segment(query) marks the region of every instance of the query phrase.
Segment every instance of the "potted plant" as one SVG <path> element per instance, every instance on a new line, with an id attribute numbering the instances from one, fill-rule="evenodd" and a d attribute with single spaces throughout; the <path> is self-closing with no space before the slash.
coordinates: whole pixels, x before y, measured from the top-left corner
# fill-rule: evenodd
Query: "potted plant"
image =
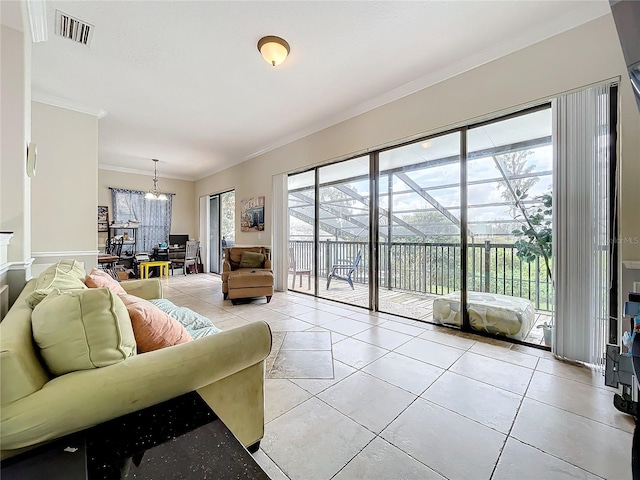
<path id="1" fill-rule="evenodd" d="M 552 248 L 552 194 L 548 192 L 536 198 L 538 202 L 527 207 L 522 202 L 527 196 L 527 192 L 516 189 L 514 193 L 517 210 L 516 219 L 522 220 L 523 226 L 511 232 L 517 239 L 514 245 L 518 258 L 525 262 L 530 263 L 540 258 L 543 260 L 546 274 L 548 281 L 552 282 L 551 262 Z M 552 345 L 553 331 L 553 314 L 550 322 L 545 322 L 536 328 L 542 328 L 544 344 L 548 346 Z"/>

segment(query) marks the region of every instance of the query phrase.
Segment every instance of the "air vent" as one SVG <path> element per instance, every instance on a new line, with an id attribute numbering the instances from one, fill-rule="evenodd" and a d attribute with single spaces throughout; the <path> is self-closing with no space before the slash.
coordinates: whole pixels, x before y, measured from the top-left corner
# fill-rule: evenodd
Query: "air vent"
<path id="1" fill-rule="evenodd" d="M 55 34 L 67 38 L 83 45 L 90 46 L 94 30 L 94 26 L 60 11 L 56 9 L 56 27 Z"/>

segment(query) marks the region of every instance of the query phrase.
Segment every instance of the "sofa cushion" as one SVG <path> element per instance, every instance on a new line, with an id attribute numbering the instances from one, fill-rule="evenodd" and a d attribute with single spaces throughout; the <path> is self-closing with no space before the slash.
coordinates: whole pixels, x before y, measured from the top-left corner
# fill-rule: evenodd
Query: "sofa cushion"
<path id="1" fill-rule="evenodd" d="M 88 288 L 107 288 L 117 295 L 125 294 L 127 293 L 118 281 L 113 278 L 108 273 L 101 269 L 93 268 L 89 275 L 86 276 L 85 283 Z"/>
<path id="2" fill-rule="evenodd" d="M 33 308 L 41 302 L 47 295 L 56 290 L 63 292 L 64 291 L 87 288 L 84 282 L 86 273 L 81 263 L 71 259 L 65 259 L 49 267 L 39 275 L 36 281 L 35 290 L 27 296 L 26 302 Z"/>
<path id="3" fill-rule="evenodd" d="M 148 352 L 175 345 L 181 344 L 192 340 L 191 334 L 176 320 L 148 301 L 129 294 L 125 294 L 120 296 L 128 310 L 139 352 Z"/>
<path id="4" fill-rule="evenodd" d="M 167 299 L 155 299 L 150 301 L 151 303 L 183 325 L 194 340 L 202 337 L 221 332 L 221 330 L 215 326 L 211 320 L 186 307 L 177 306 Z"/>
<path id="5" fill-rule="evenodd" d="M 136 345 L 133 331 L 127 310 L 121 299 L 107 288 L 52 292 L 33 310 L 32 317 L 33 336 L 40 349 L 40 353 L 49 370 L 56 375 L 62 375 L 73 371 L 90 369 L 107 366 L 122 361 L 136 353 Z"/>
<path id="6" fill-rule="evenodd" d="M 263 265 L 265 256 L 261 253 L 252 252 L 246 251 L 242 251 L 241 258 L 239 266 L 241 268 L 261 268 Z"/>
<path id="7" fill-rule="evenodd" d="M 33 393 L 42 388 L 44 382 L 38 382 L 37 373 L 31 366 L 28 357 L 22 352 L 15 350 L 2 350 L 0 353 L 0 389 L 2 396 L 2 405 L 8 404 L 25 397 Z"/>
<path id="8" fill-rule="evenodd" d="M 19 296 L 0 323 L 0 375 L 0 411 L 6 405 L 40 390 L 50 379 L 50 375 L 39 354 L 38 348 L 33 339 L 31 316 L 33 311 L 26 301 L 26 297 L 34 290 L 36 282 L 35 278 L 28 281 Z"/>

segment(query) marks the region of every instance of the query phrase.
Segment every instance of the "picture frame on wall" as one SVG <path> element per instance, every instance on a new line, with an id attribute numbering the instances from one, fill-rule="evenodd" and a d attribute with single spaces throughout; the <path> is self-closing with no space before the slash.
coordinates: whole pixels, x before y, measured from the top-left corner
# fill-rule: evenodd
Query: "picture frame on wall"
<path id="1" fill-rule="evenodd" d="M 108 232 L 109 212 L 108 206 L 98 206 L 98 232 Z"/>
<path id="2" fill-rule="evenodd" d="M 264 214 L 265 196 L 260 196 L 242 200 L 241 201 L 241 232 L 264 231 Z"/>
<path id="3" fill-rule="evenodd" d="M 98 206 L 98 223 L 107 223 L 107 225 L 109 220 L 108 209 L 109 211 L 108 206 Z"/>

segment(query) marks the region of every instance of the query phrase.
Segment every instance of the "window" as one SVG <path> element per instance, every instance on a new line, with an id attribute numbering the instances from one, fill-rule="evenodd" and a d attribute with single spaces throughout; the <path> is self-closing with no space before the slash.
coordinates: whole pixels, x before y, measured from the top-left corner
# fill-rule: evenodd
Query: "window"
<path id="1" fill-rule="evenodd" d="M 121 223 L 136 219 L 139 223 L 136 239 L 136 252 L 145 251 L 149 252 L 160 243 L 167 242 L 171 229 L 172 205 L 172 194 L 167 194 L 168 201 L 148 200 L 144 198 L 146 192 L 126 189 L 111 188 L 114 211 L 114 222 Z"/>

